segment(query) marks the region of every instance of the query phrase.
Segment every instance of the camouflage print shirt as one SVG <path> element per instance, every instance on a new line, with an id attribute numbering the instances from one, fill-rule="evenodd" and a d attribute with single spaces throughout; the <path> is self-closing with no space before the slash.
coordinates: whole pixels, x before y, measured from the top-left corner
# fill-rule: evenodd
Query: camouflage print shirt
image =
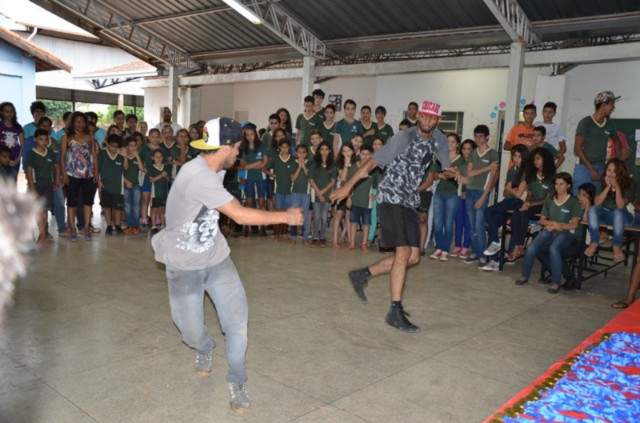
<path id="1" fill-rule="evenodd" d="M 432 134 L 431 138 L 425 140 L 420 137 L 415 127 L 397 133 L 382 149 L 375 153 L 373 157 L 381 167 L 386 167 L 386 172 L 378 188 L 378 202 L 383 203 L 400 205 L 409 208 L 417 208 L 420 203 L 418 189 L 428 166 L 435 157 L 442 163 L 442 168 L 450 167 L 450 161 L 446 136 L 440 131 L 436 129 Z"/>

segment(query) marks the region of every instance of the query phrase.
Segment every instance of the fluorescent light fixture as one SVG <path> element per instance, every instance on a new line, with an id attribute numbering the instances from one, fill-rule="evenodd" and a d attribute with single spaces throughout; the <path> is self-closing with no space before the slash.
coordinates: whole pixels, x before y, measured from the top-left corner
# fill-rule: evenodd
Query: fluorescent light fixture
<path id="1" fill-rule="evenodd" d="M 232 8 L 252 23 L 257 25 L 262 23 L 262 19 L 259 17 L 252 11 L 239 1 L 237 0 L 224 0 L 222 1 Z"/>

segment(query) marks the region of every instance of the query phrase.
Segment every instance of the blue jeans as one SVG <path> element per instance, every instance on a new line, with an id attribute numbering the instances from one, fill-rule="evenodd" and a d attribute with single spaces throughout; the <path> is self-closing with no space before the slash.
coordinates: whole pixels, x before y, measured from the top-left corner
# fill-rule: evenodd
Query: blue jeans
<path id="1" fill-rule="evenodd" d="M 569 232 L 560 232 L 554 231 L 552 232 L 542 229 L 528 247 L 525 254 L 523 266 L 522 275 L 527 281 L 530 278 L 533 266 L 537 255 L 548 253 L 549 260 L 548 264 L 552 275 L 552 283 L 556 284 L 560 284 L 562 275 L 563 263 L 562 252 L 568 249 L 576 240 L 574 236 Z"/>
<path id="2" fill-rule="evenodd" d="M 62 186 L 59 186 L 57 190 L 53 192 L 53 208 L 56 221 L 58 229 L 58 233 L 62 233 L 67 231 L 66 220 L 66 211 L 64 193 Z"/>
<path id="3" fill-rule="evenodd" d="M 454 227 L 454 223 L 457 212 L 461 204 L 461 199 L 457 195 L 447 196 L 435 195 L 433 199 L 433 205 L 434 225 L 436 249 L 438 249 L 448 253 L 450 249 L 453 238 Z"/>
<path id="4" fill-rule="evenodd" d="M 141 197 L 141 191 L 139 186 L 135 186 L 131 188 L 125 188 L 124 209 L 126 226 L 130 228 L 139 227 L 140 219 Z"/>
<path id="5" fill-rule="evenodd" d="M 327 220 L 330 203 L 327 201 L 323 202 L 317 201 L 313 203 L 313 239 L 325 239 L 325 236 L 327 228 Z"/>
<path id="6" fill-rule="evenodd" d="M 485 222 L 485 211 L 488 204 L 489 196 L 488 194 L 480 209 L 475 209 L 475 203 L 479 200 L 483 193 L 483 190 L 467 190 L 466 195 L 466 208 L 470 226 L 471 240 L 471 246 L 473 251 L 479 259 L 484 259 L 484 252 L 487 246 Z"/>
<path id="7" fill-rule="evenodd" d="M 456 218 L 455 223 L 456 223 L 455 234 L 455 243 L 456 247 L 469 248 L 471 242 L 470 233 L 470 227 L 466 207 L 466 199 L 461 199 L 460 206 L 456 214 Z"/>
<path id="8" fill-rule="evenodd" d="M 564 248 L 563 249 L 561 254 L 562 260 L 562 276 L 569 279 L 574 277 L 572 270 L 567 262 L 566 258 L 576 258 L 582 256 L 585 248 L 574 235 L 574 241 Z M 551 261 L 551 256 L 549 252 L 540 252 L 540 250 L 536 256 L 542 266 L 550 271 L 552 270 Z M 554 283 L 559 283 L 560 279 L 559 276 Z M 553 273 L 552 275 L 552 281 L 553 279 Z"/>
<path id="9" fill-rule="evenodd" d="M 170 307 L 173 320 L 181 334 L 182 340 L 190 347 L 204 354 L 210 353 L 217 346 L 204 323 L 204 293 L 208 293 L 214 304 L 225 340 L 225 349 L 229 368 L 226 379 L 232 383 L 244 383 L 248 380 L 245 365 L 247 344 L 248 306 L 245 291 L 233 262 L 229 256 L 215 266 L 199 270 L 182 270 L 167 266 L 166 271 L 168 282 Z"/>
<path id="10" fill-rule="evenodd" d="M 305 193 L 291 193 L 290 202 L 291 200 L 291 208 L 301 208 L 303 212 L 304 219 L 303 226 L 303 240 L 307 240 L 309 233 L 309 227 L 308 220 L 309 222 L 309 217 L 310 195 Z M 292 239 L 296 239 L 298 226 L 291 226 L 291 235 Z"/>
<path id="11" fill-rule="evenodd" d="M 576 164 L 574 168 L 573 179 L 573 195 L 577 196 L 580 186 L 586 183 L 592 183 L 597 188 L 600 183 L 600 180 L 592 180 L 590 174 L 586 165 L 582 164 Z M 604 172 L 604 166 L 595 166 L 595 168 L 601 176 Z"/>
<path id="12" fill-rule="evenodd" d="M 612 211 L 602 207 L 592 206 L 588 211 L 587 215 L 588 221 L 588 228 L 592 244 L 597 244 L 600 240 L 599 224 L 611 224 L 613 227 L 613 247 L 620 247 L 622 244 L 624 231 L 625 227 L 631 226 L 633 222 L 633 215 L 626 209 L 617 208 Z"/>

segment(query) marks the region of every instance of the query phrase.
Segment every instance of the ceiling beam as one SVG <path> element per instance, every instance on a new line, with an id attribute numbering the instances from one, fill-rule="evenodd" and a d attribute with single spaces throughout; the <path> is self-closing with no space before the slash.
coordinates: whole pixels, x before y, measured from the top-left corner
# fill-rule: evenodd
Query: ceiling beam
<path id="1" fill-rule="evenodd" d="M 516 0 L 483 0 L 486 5 L 510 37 L 513 42 L 523 42 L 529 45 L 539 43 L 539 39 L 532 29 L 531 23 L 521 7 Z"/>
<path id="2" fill-rule="evenodd" d="M 330 66 L 316 66 L 315 78 L 326 78 L 352 76 L 371 76 L 392 75 L 423 72 L 491 68 L 506 68 L 509 64 L 509 53 L 474 56 L 442 57 L 424 59 Z M 564 67 L 568 64 L 578 64 L 630 60 L 640 58 L 640 42 L 552 50 L 534 51 L 525 52 L 525 66 L 545 66 L 561 63 Z M 266 70 L 252 72 L 212 75 L 182 76 L 179 80 L 180 86 L 186 86 L 257 81 L 292 79 L 301 79 L 303 70 L 299 68 Z M 145 80 L 141 85 L 147 88 L 168 86 L 167 79 L 154 78 Z"/>
<path id="3" fill-rule="evenodd" d="M 270 1 L 262 2 L 258 0 L 245 0 L 243 4 L 263 20 L 262 25 L 274 34 L 283 40 L 305 56 L 309 56 L 319 58 L 324 58 L 328 55 L 333 54 L 320 39 L 307 28 L 296 20 L 283 8 L 274 2 Z"/>

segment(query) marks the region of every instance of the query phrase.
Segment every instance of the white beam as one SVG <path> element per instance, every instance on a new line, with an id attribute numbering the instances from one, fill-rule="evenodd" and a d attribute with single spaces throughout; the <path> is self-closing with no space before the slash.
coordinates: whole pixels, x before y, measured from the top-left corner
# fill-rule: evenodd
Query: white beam
<path id="1" fill-rule="evenodd" d="M 172 66 L 169 69 L 169 76 L 168 80 L 169 84 L 169 90 L 168 107 L 170 107 L 174 121 L 177 121 L 179 113 L 178 114 L 179 102 L 179 82 L 178 75 L 176 67 Z"/>
<path id="2" fill-rule="evenodd" d="M 303 59 L 303 65 L 302 88 L 302 99 L 307 96 L 311 94 L 313 90 L 315 78 L 315 57 L 305 56 Z"/>
<path id="3" fill-rule="evenodd" d="M 453 70 L 493 68 L 504 68 L 509 66 L 509 54 L 494 54 L 492 55 L 448 57 L 429 59 L 384 62 L 364 64 L 329 66 L 320 66 L 315 68 L 315 78 L 358 76 L 369 76 Z M 524 66 L 542 66 L 558 63 L 591 63 L 640 59 L 640 42 L 635 42 L 603 46 L 582 47 L 556 50 L 534 51 L 525 53 Z M 303 68 L 291 68 L 227 74 L 188 76 L 180 76 L 180 85 L 199 85 L 289 79 L 301 79 L 303 75 Z M 142 86 L 147 88 L 168 86 L 168 81 L 164 79 L 151 79 L 143 81 Z"/>
<path id="4" fill-rule="evenodd" d="M 484 2 L 506 32 L 514 42 L 524 42 L 528 44 L 535 44 L 539 43 L 539 39 L 533 31 L 531 24 L 525 13 L 516 0 L 484 0 Z"/>

